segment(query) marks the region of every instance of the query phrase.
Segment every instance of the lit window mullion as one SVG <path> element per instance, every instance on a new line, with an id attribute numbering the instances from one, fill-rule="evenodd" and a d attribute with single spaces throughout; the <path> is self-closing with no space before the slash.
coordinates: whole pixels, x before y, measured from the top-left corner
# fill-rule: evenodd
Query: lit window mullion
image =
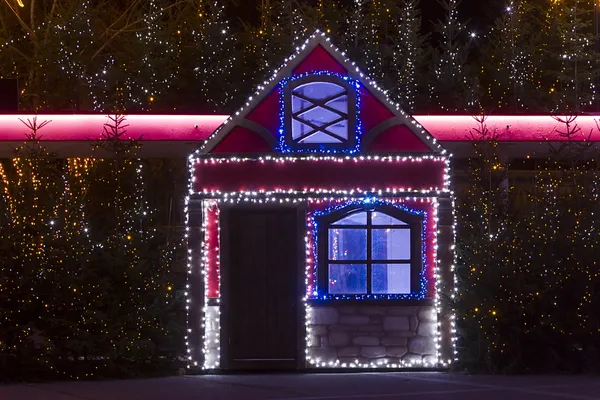
<path id="1" fill-rule="evenodd" d="M 367 294 L 372 294 L 372 211 L 368 209 L 367 214 L 367 241 L 366 246 L 367 244 L 366 254 L 367 258 L 366 262 L 367 284 Z"/>

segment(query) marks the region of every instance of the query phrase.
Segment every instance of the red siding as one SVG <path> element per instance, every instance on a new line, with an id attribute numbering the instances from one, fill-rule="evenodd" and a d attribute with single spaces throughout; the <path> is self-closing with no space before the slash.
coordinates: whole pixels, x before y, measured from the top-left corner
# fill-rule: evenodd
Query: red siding
<path id="1" fill-rule="evenodd" d="M 366 150 L 367 152 L 376 153 L 380 152 L 385 154 L 386 152 L 393 153 L 398 152 L 402 153 L 421 152 L 431 152 L 428 146 L 422 141 L 405 125 L 397 125 L 383 132 L 373 139 Z"/>
<path id="2" fill-rule="evenodd" d="M 367 160 L 361 161 L 350 159 L 342 162 L 327 160 L 316 161 L 304 160 L 291 161 L 283 163 L 265 162 L 251 160 L 240 162 L 201 162 L 196 165 L 196 177 L 195 190 L 199 192 L 206 190 L 218 190 L 226 192 L 244 191 L 301 190 L 316 189 L 341 190 L 358 189 L 366 191 L 392 189 L 406 189 L 419 190 L 442 189 L 444 185 L 445 162 L 437 159 L 424 159 L 420 161 L 395 161 Z"/>
<path id="3" fill-rule="evenodd" d="M 375 126 L 384 121 L 394 117 L 394 113 L 385 105 L 376 98 L 363 86 L 361 86 L 359 96 L 360 94 L 360 102 L 361 108 L 359 113 L 361 121 L 363 134 L 365 135 Z"/>
<path id="4" fill-rule="evenodd" d="M 325 49 L 319 45 L 310 53 L 303 60 L 293 71 L 292 75 L 298 75 L 320 71 L 326 71 L 343 75 L 347 75 L 348 71 Z"/>
<path id="5" fill-rule="evenodd" d="M 211 154 L 235 153 L 261 153 L 270 152 L 273 150 L 266 140 L 257 133 L 247 129 L 239 127 L 235 127 L 221 140 L 211 152 Z"/>
<path id="6" fill-rule="evenodd" d="M 250 112 L 246 118 L 247 119 L 256 123 L 266 128 L 276 138 L 280 123 L 280 92 L 279 88 L 276 88 L 259 104 Z"/>

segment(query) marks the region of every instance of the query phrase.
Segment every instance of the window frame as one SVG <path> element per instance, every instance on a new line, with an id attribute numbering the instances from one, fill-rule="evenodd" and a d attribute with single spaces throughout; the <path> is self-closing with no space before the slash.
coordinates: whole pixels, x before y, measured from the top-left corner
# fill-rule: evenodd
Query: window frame
<path id="1" fill-rule="evenodd" d="M 365 205 L 363 206 L 351 206 L 317 217 L 318 228 L 317 233 L 317 286 L 320 294 L 328 296 L 374 296 L 381 297 L 398 295 L 394 293 L 372 293 L 372 268 L 374 264 L 410 264 L 410 294 L 419 293 L 421 289 L 421 278 L 423 266 L 423 242 L 422 235 L 424 220 L 424 215 L 411 213 L 388 205 Z M 409 229 L 411 241 L 411 257 L 409 261 L 403 260 L 372 260 L 372 245 L 373 229 L 388 229 Z M 367 251 L 366 260 L 329 260 L 329 229 L 341 228 L 346 229 L 365 229 L 367 236 Z M 363 294 L 339 293 L 329 293 L 329 264 L 367 264 L 367 291 Z M 362 211 L 367 211 L 367 225 L 332 225 L 348 215 Z M 372 212 L 382 212 L 407 224 L 405 225 L 372 225 Z"/>
<path id="2" fill-rule="evenodd" d="M 352 149 L 356 144 L 356 136 L 357 114 L 356 100 L 357 98 L 356 88 L 349 82 L 340 77 L 332 75 L 309 75 L 291 81 L 285 86 L 284 95 L 284 134 L 286 142 L 290 148 L 300 150 L 331 149 Z M 310 83 L 316 83 L 323 82 L 336 84 L 344 88 L 348 99 L 348 111 L 347 115 L 348 121 L 348 139 L 341 143 L 302 143 L 294 141 L 292 133 L 292 123 L 293 119 L 292 102 L 292 97 L 293 91 L 298 87 Z"/>

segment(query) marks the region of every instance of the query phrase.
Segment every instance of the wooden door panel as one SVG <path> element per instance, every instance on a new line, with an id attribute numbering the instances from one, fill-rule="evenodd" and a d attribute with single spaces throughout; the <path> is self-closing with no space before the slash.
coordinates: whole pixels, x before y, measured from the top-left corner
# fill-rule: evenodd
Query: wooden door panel
<path id="1" fill-rule="evenodd" d="M 298 256 L 297 210 L 292 208 L 276 208 L 248 207 L 239 209 L 233 208 L 227 211 L 226 227 L 222 227 L 222 234 L 228 235 L 222 252 L 226 252 L 226 265 L 222 265 L 228 277 L 223 288 L 224 304 L 222 315 L 226 319 L 227 333 L 228 337 L 222 339 L 228 347 L 226 352 L 229 368 L 294 368 L 296 364 L 297 350 L 297 285 L 296 276 Z"/>

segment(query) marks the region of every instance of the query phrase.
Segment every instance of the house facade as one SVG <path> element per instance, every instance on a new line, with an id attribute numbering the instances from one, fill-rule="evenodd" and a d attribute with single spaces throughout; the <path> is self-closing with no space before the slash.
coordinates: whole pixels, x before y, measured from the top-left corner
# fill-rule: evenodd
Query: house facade
<path id="1" fill-rule="evenodd" d="M 450 185 L 450 154 L 418 123 L 386 98 L 382 91 L 337 50 L 323 34 L 313 36 L 238 112 L 213 133 L 190 158 L 191 185 L 188 202 L 189 300 L 188 358 L 190 366 L 213 370 L 344 368 L 435 368 L 448 365 L 453 359 L 453 315 L 439 299 L 452 291 L 453 237 L 452 195 Z"/>

